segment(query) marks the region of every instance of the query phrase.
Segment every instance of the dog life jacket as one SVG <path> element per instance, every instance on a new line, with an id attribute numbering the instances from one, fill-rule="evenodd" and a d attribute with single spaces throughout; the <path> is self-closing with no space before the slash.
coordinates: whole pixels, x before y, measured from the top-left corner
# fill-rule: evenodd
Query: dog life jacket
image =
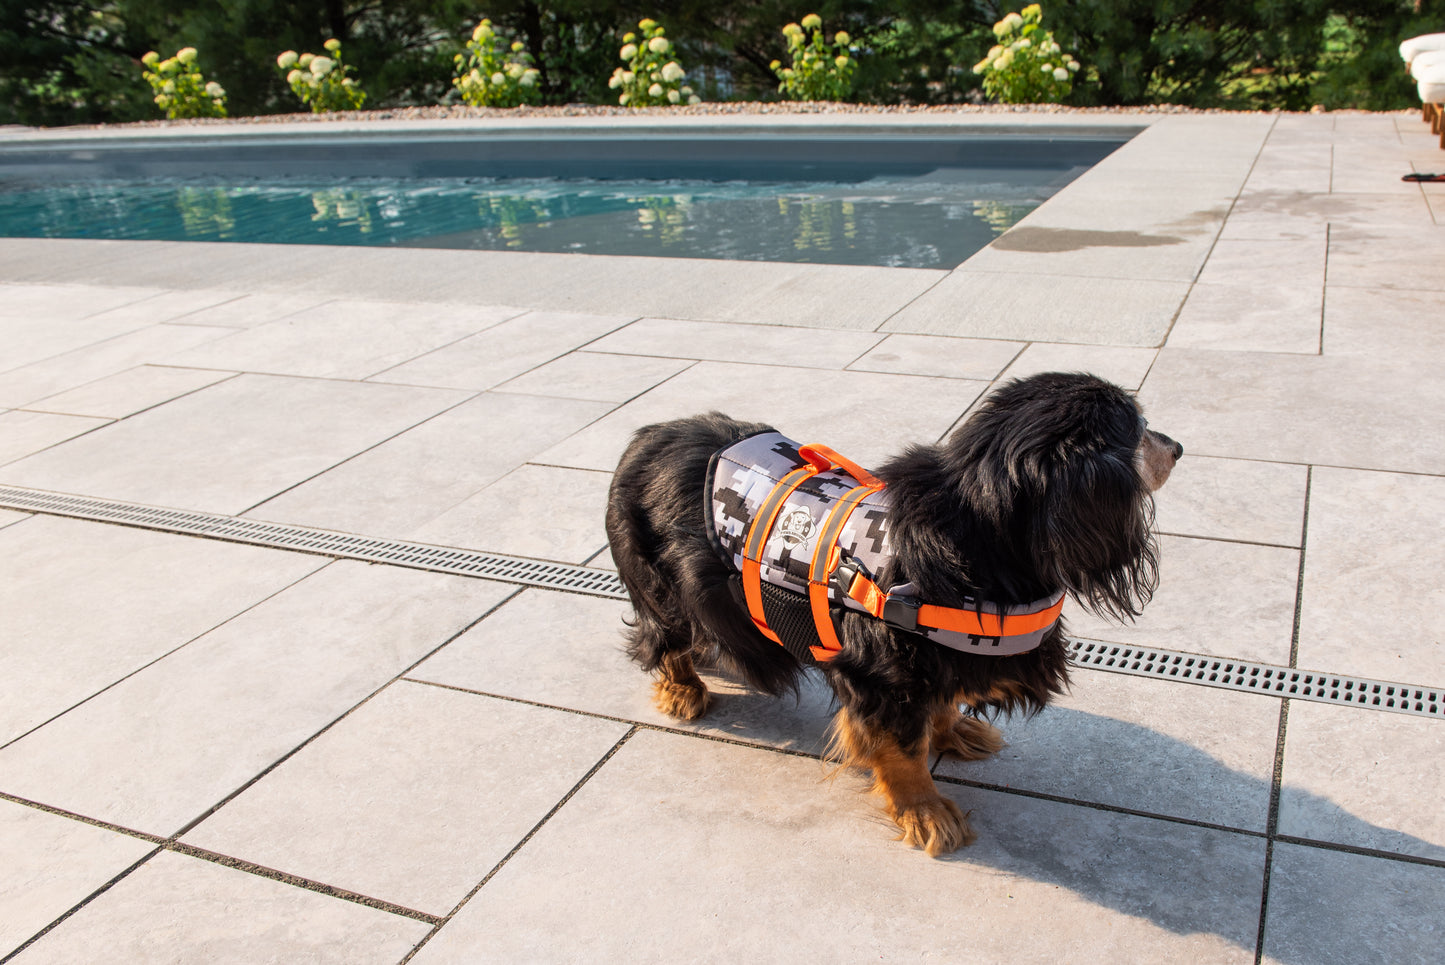
<path id="1" fill-rule="evenodd" d="M 1064 593 L 1008 610 L 988 602 L 969 599 L 965 608 L 936 607 L 919 599 L 911 582 L 882 588 L 873 579 L 890 559 L 889 496 L 883 483 L 832 450 L 819 445 L 799 445 L 774 431 L 748 437 L 715 453 L 708 471 L 705 503 L 710 514 L 709 534 L 717 551 L 739 572 L 750 616 L 759 630 L 801 659 L 830 660 L 841 650 L 832 610 L 838 606 L 866 612 L 896 628 L 924 636 L 934 642 L 963 652 L 999 656 L 1022 654 L 1037 647 L 1061 614 Z M 765 611 L 782 616 L 773 627 Z"/>

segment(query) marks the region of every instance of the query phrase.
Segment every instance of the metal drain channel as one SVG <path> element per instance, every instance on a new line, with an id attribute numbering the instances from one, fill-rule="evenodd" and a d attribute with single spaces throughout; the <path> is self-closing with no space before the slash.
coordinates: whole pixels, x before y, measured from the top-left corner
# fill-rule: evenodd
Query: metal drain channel
<path id="1" fill-rule="evenodd" d="M 1077 638 L 1070 643 L 1070 659 L 1078 666 L 1125 674 L 1191 683 L 1218 688 L 1400 713 L 1445 720 L 1445 688 L 1433 688 L 1302 670 L 1288 667 L 1158 649 L 1127 646 Z"/>
<path id="2" fill-rule="evenodd" d="M 395 540 L 376 539 L 311 528 L 257 521 L 238 517 L 182 511 L 0 485 L 0 508 L 70 517 L 336 557 L 561 590 L 623 600 L 628 596 L 614 571 Z M 1418 686 L 1154 648 L 1137 647 L 1078 638 L 1070 642 L 1070 659 L 1078 667 L 1215 688 L 1445 720 L 1445 688 Z"/>
<path id="3" fill-rule="evenodd" d="M 94 520 L 384 564 L 569 591 L 619 599 L 628 598 L 615 573 L 604 570 L 503 555 L 430 546 L 401 540 L 376 539 L 304 527 L 262 522 L 237 517 L 173 510 L 0 486 L 0 507 Z"/>

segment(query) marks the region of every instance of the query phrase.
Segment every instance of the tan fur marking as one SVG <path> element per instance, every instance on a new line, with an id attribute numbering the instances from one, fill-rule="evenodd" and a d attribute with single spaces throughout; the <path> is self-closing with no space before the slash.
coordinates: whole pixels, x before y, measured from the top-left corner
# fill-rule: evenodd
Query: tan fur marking
<path id="1" fill-rule="evenodd" d="M 710 695 L 701 679 L 696 672 L 689 653 L 665 654 L 659 666 L 659 677 L 654 684 L 654 704 L 664 714 L 682 720 L 695 720 L 705 715 L 710 703 Z"/>
<path id="2" fill-rule="evenodd" d="M 973 843 L 976 838 L 964 814 L 953 801 L 939 794 L 928 771 L 926 745 L 913 753 L 906 752 L 891 735 L 872 732 L 851 717 L 845 709 L 839 711 L 835 721 L 833 749 L 844 765 L 868 767 L 874 775 L 873 791 L 883 797 L 885 811 L 901 830 L 900 838 L 909 845 L 921 848 L 934 857 Z"/>
<path id="3" fill-rule="evenodd" d="M 939 753 L 951 753 L 965 761 L 985 759 L 999 752 L 1006 744 L 1000 731 L 986 721 L 960 713 L 955 706 L 950 705 L 935 713 L 932 722 L 931 743 L 932 751 Z"/>
<path id="4" fill-rule="evenodd" d="M 1156 491 L 1163 486 L 1169 477 L 1177 461 L 1174 448 L 1164 444 L 1158 434 L 1151 431 L 1145 431 L 1136 452 L 1136 458 L 1141 478 L 1150 492 Z"/>

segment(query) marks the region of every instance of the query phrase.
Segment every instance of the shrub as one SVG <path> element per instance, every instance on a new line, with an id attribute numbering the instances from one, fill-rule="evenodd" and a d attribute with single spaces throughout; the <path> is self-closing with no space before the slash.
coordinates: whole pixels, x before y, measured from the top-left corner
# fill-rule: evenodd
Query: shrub
<path id="1" fill-rule="evenodd" d="M 489 19 L 482 19 L 474 30 L 464 53 L 454 57 L 457 73 L 452 83 L 459 91 L 465 103 L 472 106 L 513 107 L 540 102 L 539 71 L 532 66 L 534 60 L 522 42 L 516 41 L 508 45 L 493 27 Z"/>
<path id="2" fill-rule="evenodd" d="M 209 117 L 226 117 L 226 93 L 218 82 L 207 82 L 196 65 L 197 53 L 195 47 L 184 47 L 171 58 L 162 61 L 155 51 L 147 52 L 141 60 L 146 69 L 141 73 L 155 93 L 154 102 L 165 112 L 168 119 Z"/>
<path id="3" fill-rule="evenodd" d="M 1040 29 L 1042 14 L 1040 4 L 1031 4 L 1018 13 L 1011 13 L 995 24 L 993 30 L 998 42 L 974 69 L 974 73 L 983 75 L 983 89 L 988 96 L 1006 103 L 1037 103 L 1062 101 L 1072 90 L 1073 78 L 1081 66 L 1073 56 L 1063 52 L 1049 31 Z"/>
<path id="4" fill-rule="evenodd" d="M 775 59 L 770 66 L 781 82 L 778 89 L 789 99 L 807 101 L 841 101 L 851 92 L 853 74 L 856 64 L 850 55 L 850 36 L 842 30 L 835 34 L 831 48 L 823 36 L 821 19 L 816 13 L 803 17 L 801 24 L 789 23 L 782 31 L 787 40 L 791 67 L 784 67 Z"/>
<path id="5" fill-rule="evenodd" d="M 315 113 L 351 110 L 358 110 L 366 99 L 366 94 L 356 80 L 347 76 L 347 68 L 341 57 L 341 42 L 333 38 L 326 41 L 324 47 L 331 56 L 302 53 L 288 50 L 277 56 L 277 67 L 286 72 L 286 80 L 298 97 Z"/>
<path id="6" fill-rule="evenodd" d="M 675 47 L 664 35 L 664 28 L 652 19 L 644 19 L 637 24 L 642 36 L 630 32 L 624 35 L 620 56 L 627 66 L 615 69 L 608 83 L 609 88 L 620 91 L 617 103 L 631 107 L 662 106 L 684 104 L 698 104 L 700 100 L 691 87 L 683 84 L 686 74 L 675 58 Z"/>

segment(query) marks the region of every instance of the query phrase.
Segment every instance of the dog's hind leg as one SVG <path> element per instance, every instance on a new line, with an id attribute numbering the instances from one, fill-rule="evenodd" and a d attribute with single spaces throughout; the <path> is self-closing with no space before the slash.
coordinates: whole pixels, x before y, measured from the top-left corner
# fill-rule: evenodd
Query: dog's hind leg
<path id="1" fill-rule="evenodd" d="M 704 683 L 697 674 L 689 650 L 664 652 L 658 666 L 659 677 L 654 684 L 654 704 L 662 712 L 672 717 L 683 720 L 693 720 L 702 716 L 709 707 L 710 695 Z"/>
<path id="2" fill-rule="evenodd" d="M 842 708 L 835 719 L 835 739 L 844 763 L 871 768 L 874 778 L 874 790 L 884 798 L 886 812 L 900 828 L 900 837 L 905 843 L 921 848 L 934 857 L 973 843 L 976 838 L 965 815 L 953 801 L 939 793 L 928 770 L 928 741 L 921 739 L 912 747 L 906 746 L 890 733 L 870 727 Z"/>
<path id="3" fill-rule="evenodd" d="M 991 724 L 978 718 L 960 713 L 956 706 L 950 704 L 935 712 L 931 720 L 931 749 L 936 753 L 950 753 L 966 761 L 985 759 L 999 752 L 1006 745 L 1001 732 Z"/>

